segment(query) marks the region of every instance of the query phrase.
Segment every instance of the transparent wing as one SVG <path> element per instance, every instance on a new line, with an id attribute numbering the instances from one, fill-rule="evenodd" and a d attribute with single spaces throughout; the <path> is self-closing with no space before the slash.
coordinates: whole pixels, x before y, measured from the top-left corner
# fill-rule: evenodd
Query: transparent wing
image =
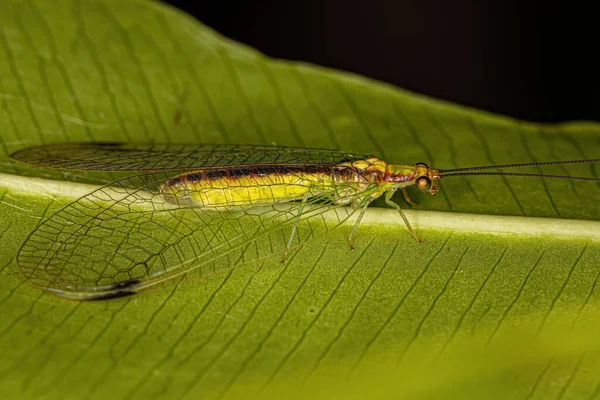
<path id="1" fill-rule="evenodd" d="M 160 145 L 138 144 L 61 143 L 27 148 L 11 154 L 11 159 L 29 164 L 65 169 L 111 171 L 176 171 L 184 169 L 200 169 L 235 165 L 260 164 L 332 164 L 344 159 L 352 160 L 365 158 L 367 156 L 334 150 L 268 146 L 240 145 L 204 145 L 164 144 Z"/>
<path id="2" fill-rule="evenodd" d="M 36 285 L 61 297 L 79 300 L 105 299 L 127 296 L 167 281 L 178 281 L 177 277 L 201 277 L 220 269 L 229 268 L 276 254 L 283 255 L 301 204 L 296 202 L 255 207 L 225 206 L 219 208 L 195 207 L 166 200 L 160 191 L 161 185 L 175 174 L 169 173 L 153 173 L 126 178 L 101 188 L 68 205 L 45 221 L 32 232 L 20 250 L 17 260 L 24 275 Z M 339 188 L 317 192 L 303 208 L 297 232 L 294 236 L 293 247 L 304 243 L 317 233 L 331 230 L 351 216 L 354 211 L 351 207 L 341 207 L 330 200 L 339 198 Z M 369 189 L 346 197 L 348 201 L 371 193 Z"/>

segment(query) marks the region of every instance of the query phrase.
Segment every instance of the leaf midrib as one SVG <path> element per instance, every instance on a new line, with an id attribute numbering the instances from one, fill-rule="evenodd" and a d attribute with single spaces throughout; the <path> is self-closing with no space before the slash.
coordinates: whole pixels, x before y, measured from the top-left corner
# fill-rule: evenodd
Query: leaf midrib
<path id="1" fill-rule="evenodd" d="M 515 216 L 415 210 L 403 210 L 415 230 L 436 230 L 472 233 L 529 236 L 540 236 L 578 238 L 585 238 L 593 240 L 600 240 L 600 221 L 558 218 L 550 218 Z M 22 176 L 0 173 L 0 186 L 14 194 L 26 197 L 48 197 L 55 201 L 69 203 L 102 187 L 96 185 Z M 404 227 L 404 222 L 400 216 L 395 210 L 376 207 L 370 207 L 361 222 L 361 226 L 372 226 L 386 228 Z M 337 217 L 335 212 L 322 214 L 326 220 L 335 221 Z M 351 226 L 354 222 L 358 213 L 356 213 L 344 223 Z"/>

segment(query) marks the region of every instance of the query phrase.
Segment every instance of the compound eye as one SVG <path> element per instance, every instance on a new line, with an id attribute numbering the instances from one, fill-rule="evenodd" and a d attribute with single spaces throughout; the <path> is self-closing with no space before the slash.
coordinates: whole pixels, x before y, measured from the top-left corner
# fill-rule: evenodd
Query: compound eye
<path id="1" fill-rule="evenodd" d="M 416 181 L 416 187 L 421 191 L 426 192 L 430 189 L 432 185 L 432 182 L 428 177 L 424 176 L 420 176 Z"/>
<path id="2" fill-rule="evenodd" d="M 422 162 L 419 162 L 415 165 L 424 167 L 428 169 L 429 168 L 428 165 Z"/>

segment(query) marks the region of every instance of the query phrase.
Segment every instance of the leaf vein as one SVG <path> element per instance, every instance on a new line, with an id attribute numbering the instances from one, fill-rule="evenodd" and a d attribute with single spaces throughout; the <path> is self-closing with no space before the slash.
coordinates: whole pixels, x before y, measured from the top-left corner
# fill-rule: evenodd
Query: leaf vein
<path id="1" fill-rule="evenodd" d="M 369 293 L 375 282 L 377 282 L 382 275 L 396 251 L 399 244 L 399 240 L 396 240 L 394 247 L 387 259 L 383 262 L 381 267 L 374 278 L 371 281 L 353 308 L 349 316 L 338 330 L 332 340 L 328 344 L 317 360 L 317 361 L 307 376 L 303 379 L 303 383 L 306 382 L 319 367 L 331 349 L 343 334 L 355 316 L 358 310 Z"/>
<path id="2" fill-rule="evenodd" d="M 588 247 L 587 242 L 586 244 L 579 254 L 574 262 L 571 266 L 568 273 L 559 290 L 556 294 L 552 300 L 550 305 L 542 320 L 537 332 L 537 336 L 541 333 L 545 325 L 550 314 L 553 310 L 558 300 L 564 291 L 571 278 L 576 267 L 579 263 L 582 258 Z"/>
<path id="3" fill-rule="evenodd" d="M 412 346 L 420 334 L 423 326 L 425 322 L 441 298 L 446 292 L 448 288 L 450 283 L 458 271 L 464 257 L 468 251 L 469 247 L 467 246 L 464 251 L 461 255 L 450 277 L 446 280 L 444 285 L 442 289 L 435 298 L 428 309 L 419 322 L 409 342 L 402 352 L 398 361 L 399 365 Z"/>
<path id="4" fill-rule="evenodd" d="M 440 353 L 440 355 L 444 353 L 447 347 L 451 342 L 454 338 L 460 329 L 465 318 L 468 313 L 472 310 L 475 303 L 491 278 L 494 274 L 497 268 L 503 259 L 508 248 L 504 248 L 500 256 L 496 262 L 492 267 L 484 279 L 484 280 L 471 300 L 468 306 L 463 313 L 462 313 L 456 326 L 449 338 L 445 343 Z"/>
<path id="5" fill-rule="evenodd" d="M 303 330 L 299 338 L 290 351 L 288 351 L 277 367 L 274 372 L 271 373 L 262 387 L 261 392 L 267 387 L 282 369 L 303 342 L 309 332 L 319 319 L 323 312 L 328 306 L 333 297 L 334 297 L 349 275 L 375 241 L 373 238 L 365 247 L 361 253 L 346 271 L 323 305 L 316 314 L 306 329 Z"/>
<path id="6" fill-rule="evenodd" d="M 245 370 L 248 364 L 262 351 L 264 344 L 271 336 L 278 325 L 285 315 L 310 277 L 326 252 L 326 246 L 323 250 L 308 272 L 290 298 L 288 302 L 287 302 L 275 321 L 259 344 L 250 355 L 243 360 L 240 367 L 233 376 L 232 379 L 226 387 L 223 393 L 223 398 Z"/>
<path id="7" fill-rule="evenodd" d="M 412 283 L 406 293 L 402 297 L 398 303 L 374 335 L 367 343 L 364 349 L 361 353 L 357 361 L 351 370 L 354 372 L 366 356 L 372 346 L 392 320 L 395 317 L 407 298 L 413 291 L 420 282 L 431 264 L 446 246 L 452 235 L 448 235 L 440 247 L 422 269 L 417 277 Z"/>
<path id="8" fill-rule="evenodd" d="M 506 317 L 520 298 L 532 275 L 541 261 L 545 253 L 544 249 L 532 267 L 528 272 L 525 278 L 519 288 L 516 295 L 507 308 L 503 312 L 501 317 L 489 338 L 488 338 L 486 346 L 489 346 L 495 336 L 499 330 Z"/>

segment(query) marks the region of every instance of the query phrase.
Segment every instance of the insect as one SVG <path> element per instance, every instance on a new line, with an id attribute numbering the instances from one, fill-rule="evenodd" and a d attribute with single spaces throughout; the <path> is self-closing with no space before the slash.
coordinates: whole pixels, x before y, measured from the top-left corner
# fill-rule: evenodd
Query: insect
<path id="1" fill-rule="evenodd" d="M 60 297 L 78 300 L 97 300 L 128 296 L 169 281 L 176 281 L 192 274 L 204 275 L 224 266 L 254 261 L 282 252 L 284 261 L 290 249 L 305 242 L 319 229 L 327 231 L 343 223 L 354 213 L 359 212 L 348 239 L 352 249 L 354 235 L 369 204 L 383 194 L 386 203 L 398 211 L 412 236 L 421 241 L 398 205 L 392 201 L 392 195 L 400 189 L 409 204 L 413 204 L 405 189 L 413 184 L 418 190 L 434 195 L 438 192 L 437 181 L 443 178 L 461 176 L 494 175 L 562 179 L 600 182 L 600 178 L 534 174 L 492 171 L 505 168 L 599 162 L 600 159 L 528 163 L 439 170 L 420 163 L 412 165 L 390 164 L 373 156 L 330 150 L 267 146 L 221 145 L 168 145 L 65 143 L 23 149 L 10 156 L 14 160 L 34 165 L 62 169 L 127 172 L 138 171 L 137 175 L 124 177 L 92 192 L 69 204 L 41 223 L 28 237 L 19 251 L 17 261 L 24 275 L 34 284 Z M 327 220 L 328 212 L 335 211 L 335 218 Z"/>

